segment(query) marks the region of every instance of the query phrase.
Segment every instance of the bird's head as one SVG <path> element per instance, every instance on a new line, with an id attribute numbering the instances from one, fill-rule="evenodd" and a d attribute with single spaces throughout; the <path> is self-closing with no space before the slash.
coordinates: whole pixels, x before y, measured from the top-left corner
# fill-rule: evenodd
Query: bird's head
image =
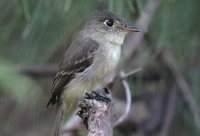
<path id="1" fill-rule="evenodd" d="M 130 32 L 138 32 L 140 31 L 139 28 L 131 26 L 130 25 L 129 27 L 124 18 L 121 17 L 112 12 L 103 10 L 104 11 L 96 11 L 91 14 L 88 18 L 84 26 L 85 30 L 89 32 L 90 30 L 91 34 L 97 35 L 104 38 L 109 41 L 118 44 L 122 44 L 124 40 L 126 34 Z"/>

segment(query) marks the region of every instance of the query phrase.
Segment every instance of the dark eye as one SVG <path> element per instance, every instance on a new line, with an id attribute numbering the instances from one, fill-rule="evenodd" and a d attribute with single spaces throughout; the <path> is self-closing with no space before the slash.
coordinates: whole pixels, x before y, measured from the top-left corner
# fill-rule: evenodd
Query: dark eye
<path id="1" fill-rule="evenodd" d="M 109 20 L 104 21 L 104 25 L 108 27 L 112 27 L 113 25 L 113 20 L 109 19 Z"/>

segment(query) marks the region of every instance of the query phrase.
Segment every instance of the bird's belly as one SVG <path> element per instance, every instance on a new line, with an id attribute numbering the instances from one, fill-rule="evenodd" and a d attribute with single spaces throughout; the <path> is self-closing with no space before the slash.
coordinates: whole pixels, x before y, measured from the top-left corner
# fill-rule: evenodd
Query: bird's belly
<path id="1" fill-rule="evenodd" d="M 63 94 L 61 99 L 62 99 L 63 104 L 63 108 L 69 107 L 76 102 L 79 98 L 83 97 L 84 93 L 84 92 L 91 91 L 93 89 L 94 85 L 93 83 L 92 85 L 92 82 L 84 80 L 85 79 L 78 78 L 80 79 L 76 78 L 74 79 L 67 85 L 63 91 Z"/>

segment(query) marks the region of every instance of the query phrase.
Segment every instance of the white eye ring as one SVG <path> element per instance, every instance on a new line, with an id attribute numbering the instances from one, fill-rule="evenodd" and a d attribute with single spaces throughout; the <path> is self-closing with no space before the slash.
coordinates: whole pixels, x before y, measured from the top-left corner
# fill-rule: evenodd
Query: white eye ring
<path id="1" fill-rule="evenodd" d="M 105 20 L 104 23 L 105 26 L 110 28 L 113 27 L 114 23 L 113 20 L 109 19 L 107 20 Z"/>

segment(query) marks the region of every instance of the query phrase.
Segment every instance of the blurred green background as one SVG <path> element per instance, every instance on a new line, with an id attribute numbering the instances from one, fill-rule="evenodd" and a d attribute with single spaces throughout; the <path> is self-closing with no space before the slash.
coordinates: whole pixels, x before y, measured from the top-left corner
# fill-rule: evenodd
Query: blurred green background
<path id="1" fill-rule="evenodd" d="M 86 17 L 92 12 L 97 9 L 105 9 L 113 11 L 126 18 L 128 23 L 133 24 L 139 18 L 143 11 L 148 0 L 61 0 L 57 1 L 53 0 L 0 0 L 0 136 L 35 136 L 50 135 L 53 125 L 55 114 L 55 108 L 46 109 L 46 104 L 50 96 L 51 84 L 54 76 L 54 72 L 65 50 L 78 32 Z M 170 96 L 159 95 L 163 90 L 160 84 L 164 80 L 166 86 L 170 82 L 165 78 L 168 73 L 168 68 L 161 68 L 164 64 L 157 59 L 157 56 L 163 48 L 170 48 L 175 62 L 184 78 L 187 82 L 198 105 L 200 105 L 200 44 L 200 15 L 200 0 L 189 0 L 185 1 L 179 0 L 162 0 L 145 35 L 144 43 L 139 48 L 131 61 L 129 68 L 146 67 L 151 67 L 153 71 L 148 71 L 148 73 L 155 72 L 157 68 L 160 69 L 157 74 L 162 75 L 156 82 L 153 80 L 147 81 L 142 77 L 146 74 L 140 74 L 136 75 L 135 79 L 130 78 L 130 84 L 133 89 L 133 98 L 139 97 L 136 101 L 140 98 L 139 102 L 143 102 L 147 105 L 147 109 L 151 111 L 151 107 L 148 107 L 147 101 L 151 101 L 154 97 L 162 99 L 164 104 L 159 121 L 155 127 L 150 131 L 140 134 L 140 130 L 146 130 L 145 127 L 148 121 L 146 120 L 138 124 L 132 121 L 134 128 L 123 129 L 127 126 L 126 122 L 114 130 L 116 136 L 131 136 L 135 134 L 148 136 L 153 135 L 158 136 L 161 132 L 163 124 L 164 116 L 167 112 L 166 105 Z M 180 93 L 176 95 L 176 107 L 168 131 L 168 135 L 173 136 L 181 135 L 182 136 L 199 136 L 200 132 L 194 121 L 192 112 Z M 157 51 L 152 52 L 152 48 Z M 144 97 L 141 98 L 141 92 Z M 48 71 L 46 75 L 44 71 Z M 36 70 L 36 75 L 33 71 Z"/>

